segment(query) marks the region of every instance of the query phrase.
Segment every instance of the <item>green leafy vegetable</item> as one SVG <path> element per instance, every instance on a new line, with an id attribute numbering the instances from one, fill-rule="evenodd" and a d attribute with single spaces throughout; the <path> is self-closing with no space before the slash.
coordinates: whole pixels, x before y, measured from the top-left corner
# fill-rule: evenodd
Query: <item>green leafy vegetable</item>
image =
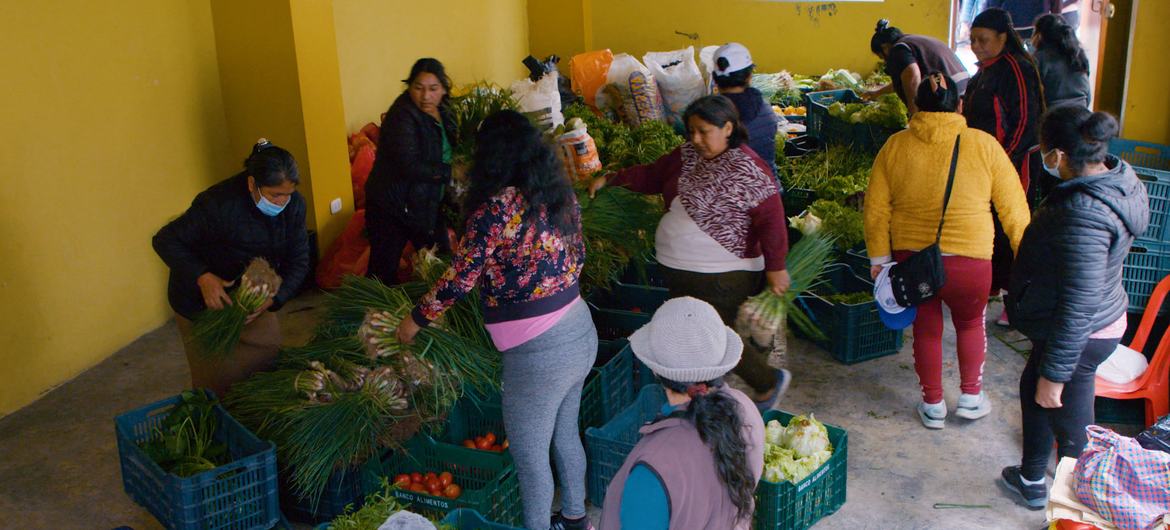
<path id="1" fill-rule="evenodd" d="M 872 292 L 863 291 L 852 293 L 843 293 L 830 295 L 823 297 L 832 304 L 855 305 L 867 303 L 874 301 L 874 297 Z"/>
<path id="2" fill-rule="evenodd" d="M 862 213 L 855 209 L 830 200 L 818 199 L 808 209 L 821 220 L 820 230 L 836 238 L 838 248 L 845 249 L 850 249 L 864 241 L 864 223 Z"/>
<path id="3" fill-rule="evenodd" d="M 811 415 L 805 416 L 794 416 L 786 427 L 776 420 L 769 421 L 766 427 L 765 463 L 764 480 L 772 482 L 799 482 L 827 462 L 832 456 L 833 448 L 829 440 L 826 427 Z"/>
<path id="4" fill-rule="evenodd" d="M 180 402 L 173 407 L 159 426 L 154 428 L 152 438 L 140 445 L 144 452 L 166 472 L 185 477 L 212 470 L 229 462 L 227 446 L 214 440 L 214 435 L 219 426 L 219 420 L 215 412 L 216 400 L 202 391 L 187 390 L 180 395 Z"/>

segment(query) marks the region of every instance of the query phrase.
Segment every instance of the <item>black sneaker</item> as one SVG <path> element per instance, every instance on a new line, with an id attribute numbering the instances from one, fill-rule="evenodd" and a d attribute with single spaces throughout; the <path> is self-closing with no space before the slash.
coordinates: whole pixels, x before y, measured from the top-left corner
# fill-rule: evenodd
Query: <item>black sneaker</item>
<path id="1" fill-rule="evenodd" d="M 551 517 L 550 530 L 595 530 L 587 514 L 578 519 L 570 519 L 563 516 L 561 512 L 557 512 Z"/>
<path id="2" fill-rule="evenodd" d="M 1046 484 L 1024 484 L 1022 478 L 1020 466 L 1011 466 L 1003 468 L 1001 472 L 1001 484 L 1019 496 L 1029 510 L 1040 510 L 1045 508 L 1048 500 L 1048 490 Z"/>

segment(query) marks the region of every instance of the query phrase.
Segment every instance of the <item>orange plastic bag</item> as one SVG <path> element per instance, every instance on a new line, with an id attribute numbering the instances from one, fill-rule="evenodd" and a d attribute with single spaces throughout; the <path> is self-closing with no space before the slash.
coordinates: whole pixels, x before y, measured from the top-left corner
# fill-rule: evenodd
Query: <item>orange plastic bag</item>
<path id="1" fill-rule="evenodd" d="M 350 274 L 363 276 L 367 273 L 370 251 L 370 243 L 365 233 L 365 210 L 361 209 L 354 213 L 342 234 L 335 240 L 321 260 L 316 271 L 316 281 L 321 288 L 327 290 L 334 290 L 340 287 L 343 277 Z"/>
<path id="2" fill-rule="evenodd" d="M 363 209 L 365 205 L 365 186 L 370 172 L 374 164 L 376 150 L 370 145 L 367 144 L 360 147 L 351 162 L 351 180 L 355 205 L 355 209 Z"/>
<path id="3" fill-rule="evenodd" d="M 589 106 L 596 107 L 595 97 L 598 90 L 606 84 L 607 74 L 614 57 L 609 49 L 587 52 L 574 56 L 570 61 L 569 65 L 572 90 L 583 98 Z"/>

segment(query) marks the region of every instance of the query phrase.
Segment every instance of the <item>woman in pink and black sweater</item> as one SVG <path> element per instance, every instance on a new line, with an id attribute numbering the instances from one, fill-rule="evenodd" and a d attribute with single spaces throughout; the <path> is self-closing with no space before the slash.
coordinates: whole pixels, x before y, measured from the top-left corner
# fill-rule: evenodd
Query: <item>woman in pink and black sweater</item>
<path id="1" fill-rule="evenodd" d="M 554 153 L 527 118 L 514 111 L 502 111 L 485 118 L 477 134 L 475 160 L 469 173 L 471 185 L 463 208 L 467 215 L 464 233 L 455 250 L 452 264 L 397 330 L 401 341 L 410 343 L 420 329 L 439 318 L 453 304 L 478 286 L 487 330 L 502 355 L 502 404 L 504 424 L 518 475 L 526 529 L 590 529 L 584 505 L 586 461 L 578 430 L 578 414 L 582 386 L 597 353 L 597 333 L 589 312 L 578 292 L 578 280 L 584 255 L 579 209 L 573 192 Z M 561 484 L 562 511 L 551 516 L 554 487 L 549 457 L 552 448 Z"/>
<path id="2" fill-rule="evenodd" d="M 714 306 L 726 324 L 733 325 L 739 306 L 749 297 L 760 292 L 765 283 L 776 293 L 783 293 L 790 284 L 785 261 L 787 250 L 786 218 L 770 165 L 747 146 L 747 133 L 732 102 L 723 96 L 707 96 L 692 103 L 683 114 L 690 140 L 653 163 L 630 168 L 593 181 L 593 192 L 608 184 L 622 186 L 641 193 L 662 195 L 668 208 L 656 231 L 656 258 L 662 266 L 672 297 L 693 296 Z M 786 370 L 774 370 L 766 364 L 768 345 L 756 345 L 747 340 L 742 358 L 734 372 L 755 391 L 753 399 L 762 412 L 773 406 L 786 388 L 791 376 Z"/>

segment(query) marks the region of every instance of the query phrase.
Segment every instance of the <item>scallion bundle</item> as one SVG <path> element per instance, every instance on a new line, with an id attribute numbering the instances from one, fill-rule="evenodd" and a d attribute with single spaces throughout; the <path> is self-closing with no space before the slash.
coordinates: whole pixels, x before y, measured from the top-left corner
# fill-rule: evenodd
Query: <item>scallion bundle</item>
<path id="1" fill-rule="evenodd" d="M 826 266 L 830 260 L 834 245 L 834 240 L 819 233 L 811 233 L 794 244 L 787 257 L 787 268 L 790 279 L 790 288 L 782 295 L 777 295 L 768 288 L 744 302 L 739 308 L 734 328 L 742 337 L 752 339 L 757 345 L 764 346 L 772 344 L 777 334 L 785 332 L 781 327 L 786 317 L 806 335 L 816 338 L 824 338 L 823 334 L 805 314 L 794 307 L 794 302 L 797 296 L 818 284 Z"/>
<path id="2" fill-rule="evenodd" d="M 265 259 L 257 257 L 250 262 L 239 281 L 241 285 L 231 294 L 232 304 L 220 310 L 207 309 L 197 315 L 193 323 L 193 335 L 205 355 L 212 357 L 223 357 L 230 354 L 238 342 L 248 316 L 259 309 L 270 298 L 276 295 L 281 285 L 281 278 Z"/>

